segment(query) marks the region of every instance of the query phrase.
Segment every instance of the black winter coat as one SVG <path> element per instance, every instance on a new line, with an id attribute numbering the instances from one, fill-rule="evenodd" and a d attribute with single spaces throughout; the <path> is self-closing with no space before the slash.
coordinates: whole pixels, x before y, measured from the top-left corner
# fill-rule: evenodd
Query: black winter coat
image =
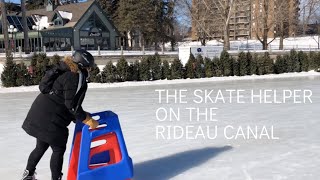
<path id="1" fill-rule="evenodd" d="M 78 120 L 84 120 L 86 117 L 86 112 L 82 109 L 81 105 L 83 101 L 87 88 L 86 78 L 89 74 L 84 71 L 81 71 L 84 76 L 81 88 L 76 94 L 77 90 L 79 81 L 79 73 L 77 73 L 77 66 L 69 60 L 62 61 L 57 67 L 65 73 L 61 74 L 55 81 L 53 85 L 53 89 L 56 93 L 46 94 L 39 94 L 33 103 L 22 126 L 23 129 L 30 135 L 47 143 L 51 145 L 62 146 L 66 146 L 68 138 L 68 130 L 67 126 L 73 121 Z"/>

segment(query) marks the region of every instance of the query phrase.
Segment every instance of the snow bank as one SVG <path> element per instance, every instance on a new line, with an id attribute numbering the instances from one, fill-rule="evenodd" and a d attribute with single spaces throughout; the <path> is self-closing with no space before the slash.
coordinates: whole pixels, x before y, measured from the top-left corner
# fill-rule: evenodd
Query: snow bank
<path id="1" fill-rule="evenodd" d="M 4 65 L 0 63 L 0 76 L 2 74 L 4 67 Z M 0 79 L 0 88 L 2 85 L 2 81 Z"/>
<path id="2" fill-rule="evenodd" d="M 247 80 L 254 80 L 275 79 L 288 78 L 301 77 L 320 76 L 320 73 L 314 71 L 310 71 L 308 72 L 294 73 L 276 74 L 272 74 L 259 76 L 255 75 L 249 76 L 241 76 L 219 77 L 206 78 L 196 79 L 186 79 L 168 80 L 146 81 L 132 82 L 110 83 L 91 83 L 89 84 L 89 88 L 103 88 L 126 87 L 148 86 L 157 85 L 167 85 L 182 84 L 191 83 L 214 82 L 232 81 Z M 5 93 L 26 92 L 30 92 L 39 91 L 38 86 L 30 86 L 26 87 L 16 87 L 8 88 L 0 87 L 0 93 Z"/>

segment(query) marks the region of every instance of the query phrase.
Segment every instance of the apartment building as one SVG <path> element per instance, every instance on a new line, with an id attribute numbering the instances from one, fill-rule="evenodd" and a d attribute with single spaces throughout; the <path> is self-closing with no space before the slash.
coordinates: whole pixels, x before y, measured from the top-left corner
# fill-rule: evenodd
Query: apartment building
<path id="1" fill-rule="evenodd" d="M 286 36 L 295 36 L 299 19 L 299 0 L 237 0 L 232 14 L 229 22 L 230 28 L 230 40 L 249 39 L 256 39 L 257 36 L 261 36 L 261 32 L 264 27 L 261 27 L 263 18 L 261 17 L 267 14 L 268 34 L 270 38 L 277 36 L 277 32 L 278 28 L 276 22 L 280 12 L 277 8 L 280 5 L 288 8 L 284 11 L 287 18 L 283 18 L 285 22 L 283 23 L 286 27 Z M 212 21 L 213 22 L 210 26 L 206 26 L 206 32 L 210 32 L 210 36 L 207 37 L 207 39 L 223 39 L 223 29 L 222 25 L 224 20 L 219 13 L 218 8 L 222 7 L 215 7 L 221 3 L 218 3 L 225 0 L 206 0 L 209 2 L 204 6 L 200 4 L 204 2 L 203 0 L 193 0 L 192 4 L 194 10 L 192 13 L 192 40 L 198 40 L 202 37 L 199 33 L 203 33 L 204 19 L 207 19 L 208 22 Z M 264 7 L 265 2 L 266 4 L 267 2 L 268 8 Z M 212 9 L 208 14 L 208 7 Z M 264 13 L 264 9 L 267 9 L 267 13 Z M 202 28 L 199 27 L 199 24 L 202 24 Z M 212 3 L 213 1 L 217 1 L 216 3 Z"/>

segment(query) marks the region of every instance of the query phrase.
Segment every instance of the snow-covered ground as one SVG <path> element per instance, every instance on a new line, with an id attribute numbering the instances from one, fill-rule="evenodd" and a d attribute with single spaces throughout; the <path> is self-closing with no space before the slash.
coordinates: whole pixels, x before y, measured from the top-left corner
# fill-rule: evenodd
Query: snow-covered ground
<path id="1" fill-rule="evenodd" d="M 307 36 L 303 37 L 290 37 L 284 39 L 284 49 L 289 50 L 293 49 L 308 50 L 317 50 L 319 45 L 319 36 Z M 236 40 L 234 41 L 230 41 L 231 46 L 231 50 L 253 50 L 257 51 L 262 49 L 262 44 L 257 40 Z M 91 53 L 95 56 L 120 56 L 122 52 L 119 50 L 101 50 L 100 53 L 96 50 L 92 50 Z M 122 54 L 128 56 L 133 55 L 135 56 L 140 55 L 153 55 L 156 51 L 136 51 L 124 50 Z M 271 42 L 269 48 L 269 49 L 274 50 L 278 50 L 279 46 L 280 38 L 273 39 L 269 38 L 267 42 Z M 47 52 L 47 55 L 50 57 L 56 54 L 60 56 L 68 56 L 73 53 L 70 51 L 58 51 L 56 52 Z M 178 42 L 178 46 L 201 46 L 201 42 L 199 40 L 194 42 Z M 206 41 L 206 46 L 223 46 L 223 43 L 216 40 Z M 174 48 L 177 50 L 172 52 L 171 51 L 164 51 L 163 53 L 166 55 L 178 55 L 178 48 Z M 14 53 L 14 57 L 29 57 L 33 55 L 31 54 L 27 55 L 23 53 L 20 55 L 18 52 Z M 171 50 L 171 44 L 166 42 L 165 47 L 167 50 Z M 5 57 L 5 53 L 0 53 L 1 58 Z M 162 54 L 162 51 L 158 51 L 159 54 Z"/>
<path id="2" fill-rule="evenodd" d="M 183 80 L 186 84 L 178 81 L 166 81 L 152 82 L 147 86 L 148 82 L 135 83 L 137 87 L 126 84 L 115 84 L 105 85 L 93 84 L 89 89 L 84 102 L 84 109 L 93 112 L 111 110 L 119 115 L 128 150 L 134 162 L 135 180 L 210 180 L 214 179 L 227 180 L 318 180 L 320 176 L 320 145 L 319 132 L 320 126 L 318 113 L 320 102 L 320 77 L 313 73 L 305 73 L 308 75 L 300 76 L 295 74 L 248 77 L 234 77 L 227 81 L 222 77 L 220 82 L 213 79 Z M 0 178 L 10 180 L 19 179 L 26 164 L 27 159 L 35 144 L 35 140 L 27 135 L 21 128 L 24 119 L 32 102 L 39 92 L 30 90 L 28 86 L 25 92 L 16 93 L 20 88 L 11 89 L 1 88 L 0 101 L 0 160 Z M 292 98 L 285 103 L 273 104 L 249 103 L 245 104 L 229 103 L 202 103 L 198 104 L 192 101 L 192 93 L 197 89 L 202 90 L 210 90 L 241 89 L 245 91 L 243 99 L 248 100 L 249 92 L 269 89 L 274 90 L 280 95 L 283 90 L 305 89 L 313 92 L 312 97 L 312 103 L 300 104 L 294 104 Z M 200 137 L 189 140 L 184 138 L 177 140 L 156 138 L 156 126 L 179 126 L 184 127 L 189 126 L 219 126 L 217 139 L 204 139 Z M 156 110 L 162 107 L 175 109 L 180 108 L 219 108 L 215 117 L 219 121 L 213 122 L 205 122 L 203 116 L 197 121 L 187 121 L 188 113 L 182 113 L 179 122 L 159 122 L 156 117 Z M 222 128 L 229 125 L 236 127 L 256 126 L 260 128 L 264 126 L 269 127 L 274 126 L 274 136 L 280 138 L 275 140 L 261 139 L 252 139 L 246 140 L 242 138 L 228 140 L 223 135 Z M 184 100 L 189 103 L 176 103 L 172 100 L 168 103 L 159 104 L 156 89 L 168 89 L 171 93 L 175 90 L 187 90 L 187 96 Z M 37 170 L 39 180 L 46 180 L 50 179 L 49 163 L 51 150 L 49 150 L 39 164 Z M 66 175 L 69 155 L 69 148 L 65 156 L 64 171 Z M 70 131 L 73 132 L 73 123 L 70 127 Z M 238 78 L 244 78 L 240 81 L 234 80 Z M 227 100 L 235 97 L 231 96 Z"/>
<path id="3" fill-rule="evenodd" d="M 110 50 L 101 50 L 100 52 L 96 50 L 89 50 L 90 53 L 94 56 L 122 56 L 120 55 L 131 56 L 154 55 L 156 51 L 144 51 L 146 52 L 140 51 L 134 51 L 124 50 L 122 53 L 121 50 L 114 50 L 116 51 Z M 72 51 L 56 51 L 54 52 L 46 52 L 47 56 L 50 57 L 54 56 L 56 54 L 62 57 L 72 55 Z M 17 52 L 13 54 L 13 57 L 24 57 L 24 58 L 33 56 L 33 53 L 27 54 L 22 53 L 21 55 Z M 175 51 L 172 52 L 170 51 L 166 51 L 162 53 L 161 51 L 158 51 L 159 54 L 172 55 L 176 55 L 179 53 Z M 5 56 L 5 54 L 4 53 L 0 53 L 0 57 L 4 58 Z"/>
<path id="4" fill-rule="evenodd" d="M 301 49 L 305 50 L 314 49 L 318 49 L 319 36 L 307 36 L 303 37 L 293 37 L 285 38 L 284 41 L 284 49 Z M 248 48 L 251 50 L 260 50 L 262 49 L 262 45 L 260 41 L 256 40 L 233 40 L 235 41 L 230 41 L 231 49 L 232 50 L 243 50 Z M 278 38 L 274 39 L 270 38 L 269 37 L 268 42 L 271 42 L 269 48 L 273 50 L 277 50 L 279 49 L 280 39 Z M 179 43 L 179 46 L 201 46 L 201 42 L 197 41 L 195 42 L 187 42 Z M 210 40 L 212 41 L 207 41 L 206 44 L 208 46 L 223 46 L 223 43 L 216 40 Z"/>

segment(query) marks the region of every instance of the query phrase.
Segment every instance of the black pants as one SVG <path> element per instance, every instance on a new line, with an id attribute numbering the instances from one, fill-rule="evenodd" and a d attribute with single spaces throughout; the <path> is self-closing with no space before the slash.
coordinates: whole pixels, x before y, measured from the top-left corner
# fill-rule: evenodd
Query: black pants
<path id="1" fill-rule="evenodd" d="M 63 163 L 63 158 L 66 148 L 66 146 L 62 147 L 49 145 L 49 144 L 38 139 L 37 138 L 37 143 L 35 148 L 31 153 L 28 159 L 28 161 L 26 169 L 29 170 L 30 174 L 33 174 L 35 171 L 37 165 L 40 160 L 48 148 L 51 147 L 53 152 L 51 158 L 50 163 L 50 167 L 52 175 L 52 179 L 54 180 L 58 179 L 61 176 L 62 172 L 61 174 Z"/>

